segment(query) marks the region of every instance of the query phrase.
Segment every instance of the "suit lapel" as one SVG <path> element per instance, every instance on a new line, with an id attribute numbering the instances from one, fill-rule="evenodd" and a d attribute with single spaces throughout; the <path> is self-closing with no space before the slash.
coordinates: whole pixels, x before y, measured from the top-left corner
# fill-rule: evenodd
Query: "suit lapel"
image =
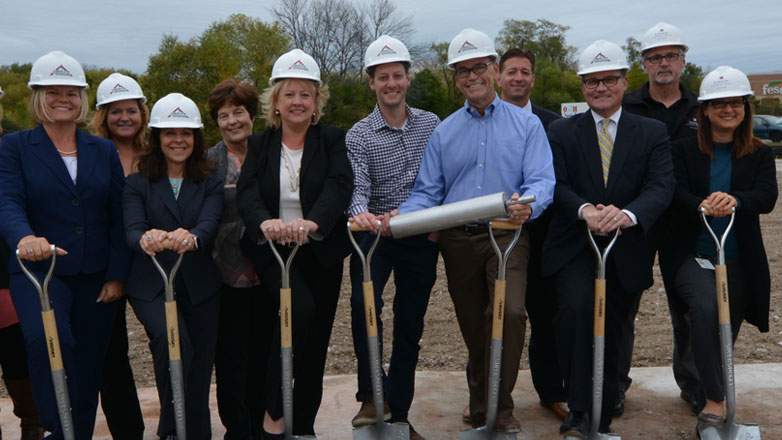
<path id="1" fill-rule="evenodd" d="M 269 144 L 269 149 L 267 152 L 268 167 L 269 171 L 272 175 L 272 181 L 274 185 L 274 194 L 277 201 L 277 206 L 279 206 L 280 182 L 281 150 L 282 146 L 281 139 L 281 129 L 273 131 Z"/>
<path id="2" fill-rule="evenodd" d="M 77 145 L 79 146 L 77 155 L 78 159 L 77 168 L 76 190 L 78 194 L 83 190 L 93 170 L 96 160 L 97 148 L 93 141 L 91 141 L 87 135 L 77 130 Z"/>
<path id="3" fill-rule="evenodd" d="M 594 186 L 602 191 L 605 187 L 603 179 L 602 164 L 600 156 L 600 152 L 594 120 L 590 112 L 586 112 L 581 115 L 577 125 L 579 145 L 581 149 Z"/>
<path id="4" fill-rule="evenodd" d="M 34 129 L 31 144 L 31 150 L 53 173 L 67 187 L 76 195 L 76 188 L 63 162 L 62 158 L 58 153 L 56 148 L 46 133 L 42 125 L 39 125 Z"/>
<path id="5" fill-rule="evenodd" d="M 303 186 L 305 180 L 303 176 L 307 176 L 307 170 L 320 147 L 320 138 L 319 133 L 320 125 L 310 127 L 306 135 L 304 149 L 302 157 L 301 176 L 301 183 Z"/>
<path id="6" fill-rule="evenodd" d="M 163 203 L 180 224 L 182 224 L 182 221 L 177 202 L 174 197 L 168 177 L 165 176 L 157 182 L 152 182 L 152 188 Z"/>
<path id="7" fill-rule="evenodd" d="M 633 141 L 636 131 L 635 129 L 637 124 L 631 115 L 623 111 L 620 117 L 615 139 L 613 149 L 606 188 L 606 194 L 610 194 L 617 181 L 626 160 L 632 147 Z"/>
<path id="8" fill-rule="evenodd" d="M 182 182 L 179 195 L 176 200 L 180 213 L 187 212 L 186 208 L 191 201 L 198 192 L 199 186 L 189 180 L 185 178 Z"/>

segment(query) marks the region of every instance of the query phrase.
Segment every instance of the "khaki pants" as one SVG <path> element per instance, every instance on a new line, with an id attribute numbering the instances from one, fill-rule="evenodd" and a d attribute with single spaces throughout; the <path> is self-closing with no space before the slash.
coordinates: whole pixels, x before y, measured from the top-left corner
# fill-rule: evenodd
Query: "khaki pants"
<path id="1" fill-rule="evenodd" d="M 457 228 L 442 231 L 440 238 L 440 248 L 445 264 L 449 291 L 452 298 L 461 332 L 468 350 L 471 375 L 469 383 L 470 397 L 470 409 L 475 426 L 484 423 L 487 409 L 487 395 L 494 288 L 497 275 L 498 259 L 491 245 L 488 232 L 471 234 Z M 506 306 L 503 332 L 504 336 L 498 408 L 498 417 L 508 417 L 512 415 L 514 406 L 511 394 L 516 382 L 525 334 L 526 315 L 525 310 L 526 275 L 529 256 L 529 239 L 525 230 L 508 259 L 506 274 Z M 513 236 L 513 231 L 494 231 L 501 251 L 506 248 Z"/>

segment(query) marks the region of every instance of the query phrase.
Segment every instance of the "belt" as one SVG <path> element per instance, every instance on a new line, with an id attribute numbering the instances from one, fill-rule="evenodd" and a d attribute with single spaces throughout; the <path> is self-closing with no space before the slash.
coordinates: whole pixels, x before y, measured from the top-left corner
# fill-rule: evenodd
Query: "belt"
<path id="1" fill-rule="evenodd" d="M 461 231 L 469 235 L 474 235 L 486 233 L 488 232 L 489 225 L 484 223 L 472 223 L 456 227 L 454 229 Z"/>

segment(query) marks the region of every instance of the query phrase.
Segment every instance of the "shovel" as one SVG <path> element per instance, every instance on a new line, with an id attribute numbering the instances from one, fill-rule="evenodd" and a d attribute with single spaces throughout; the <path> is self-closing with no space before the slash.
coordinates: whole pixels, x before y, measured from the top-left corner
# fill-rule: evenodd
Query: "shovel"
<path id="1" fill-rule="evenodd" d="M 174 289 L 174 280 L 185 253 L 181 253 L 169 274 L 164 270 L 154 255 L 150 258 L 163 278 L 165 289 L 165 306 L 166 324 L 169 353 L 169 368 L 173 398 L 174 416 L 177 436 L 177 440 L 186 440 L 185 405 L 183 378 L 183 367 L 182 363 L 177 308 Z M 168 247 L 167 239 L 162 245 Z"/>
<path id="2" fill-rule="evenodd" d="M 374 402 L 376 413 L 376 425 L 365 426 L 353 429 L 353 440 L 409 440 L 409 425 L 404 423 L 385 423 L 384 418 L 384 399 L 377 325 L 373 283 L 371 279 L 371 258 L 381 237 L 380 230 L 381 224 L 378 220 L 378 231 L 369 250 L 365 256 L 355 239 L 352 232 L 366 230 L 353 223 L 348 222 L 347 226 L 349 238 L 356 252 L 362 263 L 363 273 L 363 279 L 362 283 L 368 348 L 370 361 L 370 372 Z"/>
<path id="3" fill-rule="evenodd" d="M 606 264 L 607 258 L 619 235 L 619 228 L 615 231 L 611 240 L 602 252 L 596 244 L 591 230 L 587 227 L 588 238 L 597 260 L 597 275 L 595 281 L 593 329 L 593 378 L 592 382 L 593 394 L 590 432 L 588 438 L 592 440 L 621 440 L 620 435 L 598 432 L 602 414 L 603 389 L 604 377 L 605 335 L 606 280 Z M 575 439 L 571 436 L 566 436 L 565 439 Z"/>
<path id="4" fill-rule="evenodd" d="M 75 437 L 65 371 L 64 369 L 54 311 L 52 308 L 48 290 L 50 281 L 55 267 L 56 257 L 56 249 L 55 245 L 50 245 L 51 257 L 51 263 L 42 285 L 34 274 L 27 269 L 22 260 L 19 250 L 16 251 L 16 256 L 22 270 L 34 285 L 39 294 L 41 305 L 43 326 L 47 343 L 47 347 L 58 412 L 62 430 L 65 440 L 74 440 Z"/>
<path id="5" fill-rule="evenodd" d="M 735 398 L 734 363 L 732 333 L 730 315 L 728 285 L 724 249 L 725 242 L 734 222 L 735 214 L 735 207 L 732 211 L 730 220 L 721 237 L 717 237 L 707 221 L 705 209 L 701 208 L 701 221 L 714 242 L 718 257 L 718 261 L 715 267 L 716 284 L 719 324 L 720 344 L 723 368 L 723 378 L 726 389 L 726 413 L 725 424 L 723 428 L 710 427 L 698 427 L 699 438 L 706 440 L 761 440 L 759 427 L 753 424 L 737 425 L 734 421 L 736 403 Z"/>
<path id="6" fill-rule="evenodd" d="M 269 244 L 275 257 L 279 264 L 281 269 L 280 310 L 281 345 L 282 386 L 283 402 L 283 414 L 286 440 L 309 438 L 317 438 L 313 436 L 294 436 L 292 432 L 293 410 L 293 369 L 291 297 L 290 280 L 290 267 L 293 259 L 299 248 L 299 244 L 295 243 L 286 261 L 283 261 L 272 240 L 268 240 Z"/>
<path id="7" fill-rule="evenodd" d="M 476 429 L 467 428 L 460 431 L 460 440 L 517 440 L 519 431 L 494 432 L 498 409 L 500 376 L 503 342 L 503 328 L 505 307 L 506 285 L 506 267 L 511 252 L 520 237 L 521 227 L 506 220 L 498 219 L 489 223 L 489 234 L 491 242 L 498 259 L 497 279 L 495 281 L 492 328 L 492 335 L 490 349 L 490 363 L 488 396 L 487 403 L 486 425 Z M 493 229 L 508 230 L 516 230 L 514 235 L 503 254 L 497 243 L 493 233 Z"/>

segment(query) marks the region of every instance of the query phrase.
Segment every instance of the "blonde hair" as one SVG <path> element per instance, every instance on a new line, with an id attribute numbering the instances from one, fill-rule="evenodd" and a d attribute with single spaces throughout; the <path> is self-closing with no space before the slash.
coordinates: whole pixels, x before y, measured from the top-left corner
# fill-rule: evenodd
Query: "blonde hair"
<path id="1" fill-rule="evenodd" d="M 113 140 L 108 128 L 107 120 L 110 108 L 113 102 L 101 106 L 95 113 L 90 123 L 90 127 L 97 136 L 107 139 Z M 138 155 L 142 150 L 145 144 L 145 128 L 149 121 L 149 111 L 146 105 L 139 99 L 129 99 L 136 102 L 138 106 L 141 118 L 141 125 L 132 143 L 133 151 Z M 123 101 L 114 101 L 118 103 Z"/>
<path id="2" fill-rule="evenodd" d="M 46 101 L 46 94 L 47 86 L 34 86 L 33 91 L 28 104 L 29 111 L 33 116 L 35 121 L 39 123 L 48 122 L 54 122 L 54 118 L 49 111 Z M 79 111 L 74 123 L 79 124 L 86 122 L 89 116 L 88 101 L 87 95 L 84 87 L 79 87 L 79 93 L 81 101 Z"/>
<path id="3" fill-rule="evenodd" d="M 291 81 L 297 81 L 305 84 L 315 98 L 316 109 L 313 114 L 312 125 L 317 124 L 322 116 L 326 103 L 329 98 L 328 86 L 324 84 L 320 85 L 311 80 L 291 78 L 283 78 L 265 89 L 261 97 L 262 111 L 263 116 L 267 123 L 275 128 L 280 128 L 282 122 L 281 117 L 276 111 L 276 106 L 281 90 Z"/>

